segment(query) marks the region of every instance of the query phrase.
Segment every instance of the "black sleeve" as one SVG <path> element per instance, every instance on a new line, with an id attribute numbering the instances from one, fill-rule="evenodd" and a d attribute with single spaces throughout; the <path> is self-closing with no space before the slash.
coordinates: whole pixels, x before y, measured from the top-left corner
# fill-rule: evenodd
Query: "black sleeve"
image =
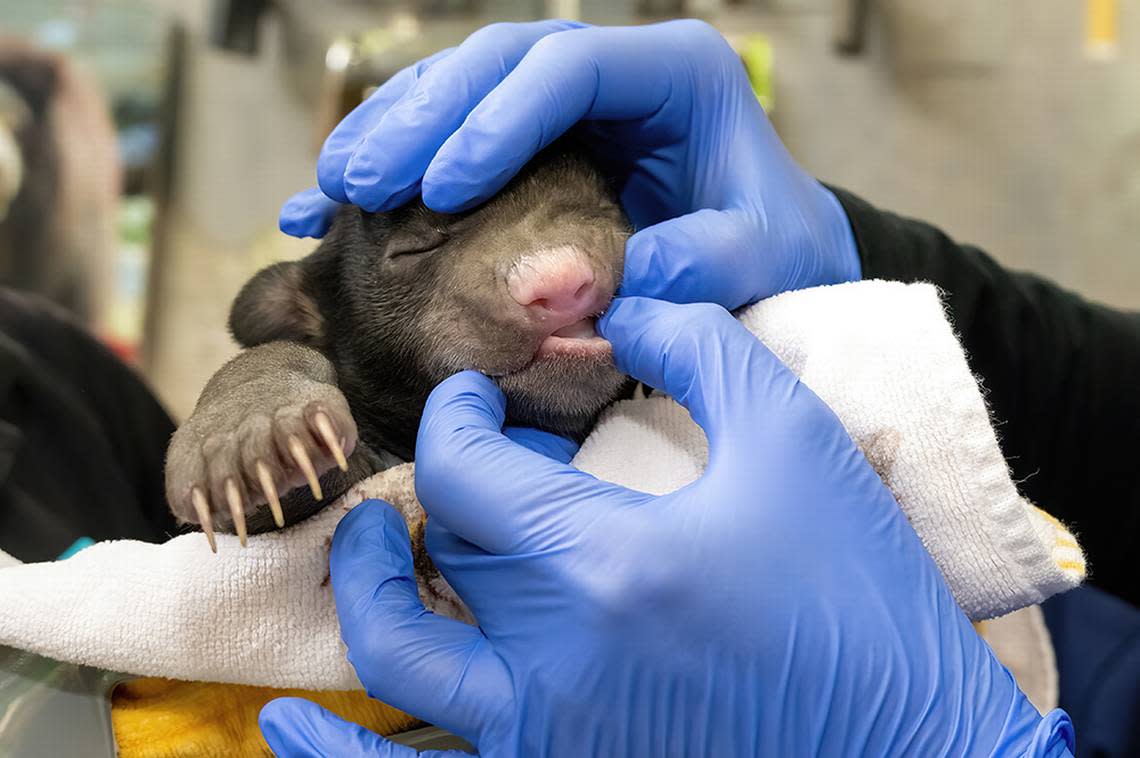
<path id="1" fill-rule="evenodd" d="M 850 219 L 862 261 L 863 278 L 931 282 L 943 290 L 951 319 L 963 343 L 972 370 L 981 380 L 996 424 L 1001 447 L 1024 496 L 1072 526 L 1088 554 L 1091 583 L 1140 606 L 1138 539 L 1140 532 L 1140 312 L 1125 312 L 1097 305 L 1036 276 L 1006 270 L 978 248 L 958 244 L 933 226 L 880 211 L 851 194 L 832 188 Z"/>

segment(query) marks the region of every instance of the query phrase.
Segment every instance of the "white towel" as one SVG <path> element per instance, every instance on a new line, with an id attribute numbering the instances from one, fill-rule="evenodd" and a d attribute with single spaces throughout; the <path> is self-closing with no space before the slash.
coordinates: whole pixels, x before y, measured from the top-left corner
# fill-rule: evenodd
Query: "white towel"
<path id="1" fill-rule="evenodd" d="M 1018 495 L 1002 456 L 981 395 L 932 285 L 862 282 L 784 294 L 746 309 L 740 319 L 833 408 L 892 491 L 942 571 L 958 603 L 973 620 L 999 616 L 1080 584 L 1085 560 L 1071 533 Z M 414 528 L 422 515 L 412 493 L 411 466 L 400 466 L 364 481 L 319 515 L 289 530 L 252 537 L 244 550 L 233 536 L 218 535 L 219 555 L 213 556 L 200 533 L 181 536 L 159 546 L 125 540 L 97 544 L 62 562 L 0 568 L 0 643 L 54 658 L 140 675 L 314 689 L 359 688 L 340 641 L 328 578 L 327 550 L 336 524 L 346 511 L 368 496 L 384 496 L 399 507 Z M 667 492 L 696 478 L 707 457 L 704 437 L 685 411 L 663 396 L 622 401 L 607 411 L 575 459 L 575 465 L 600 477 L 648 492 Z M 435 610 L 463 618 L 465 611 L 438 576 L 420 591 Z"/>

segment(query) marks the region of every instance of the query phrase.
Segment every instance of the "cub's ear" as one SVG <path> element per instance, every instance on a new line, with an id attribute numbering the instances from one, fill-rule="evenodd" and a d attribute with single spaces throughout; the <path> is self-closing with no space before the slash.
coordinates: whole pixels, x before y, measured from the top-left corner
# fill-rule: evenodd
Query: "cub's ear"
<path id="1" fill-rule="evenodd" d="M 301 261 L 275 263 L 256 274 L 240 291 L 231 308 L 229 327 L 235 339 L 245 348 L 272 341 L 285 340 L 319 347 L 324 334 L 324 323 L 316 301 L 308 291 L 306 284 L 306 271 Z"/>

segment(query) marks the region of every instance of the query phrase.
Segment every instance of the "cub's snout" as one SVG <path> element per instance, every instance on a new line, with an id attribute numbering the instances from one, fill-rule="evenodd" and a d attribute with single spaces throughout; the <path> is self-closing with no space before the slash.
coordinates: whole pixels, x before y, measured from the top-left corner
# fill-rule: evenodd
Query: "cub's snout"
<path id="1" fill-rule="evenodd" d="M 614 282 L 608 271 L 598 271 L 585 254 L 572 246 L 563 246 L 555 249 L 541 251 L 527 255 L 516 262 L 507 277 L 508 290 L 513 299 L 527 310 L 536 321 L 569 324 L 596 313 L 606 305 L 613 294 Z"/>
<path id="2" fill-rule="evenodd" d="M 615 292 L 618 278 L 612 263 L 600 261 L 574 245 L 566 245 L 525 255 L 517 261 L 507 276 L 507 290 L 511 298 L 521 307 L 522 322 L 519 326 L 525 337 L 522 342 L 536 345 L 533 358 L 538 361 L 557 356 L 588 358 L 607 349 L 606 343 L 598 336 L 594 327 L 596 318 L 607 307 Z"/>

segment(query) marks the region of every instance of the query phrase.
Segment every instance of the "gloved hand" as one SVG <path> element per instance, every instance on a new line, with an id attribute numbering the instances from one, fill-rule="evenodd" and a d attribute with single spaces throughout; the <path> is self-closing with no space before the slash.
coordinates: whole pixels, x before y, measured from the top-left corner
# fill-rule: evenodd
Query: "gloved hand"
<path id="1" fill-rule="evenodd" d="M 752 91 L 740 58 L 714 29 L 699 21 L 678 21 L 643 27 L 605 28 L 556 21 L 521 24 L 496 24 L 477 31 L 456 49 L 444 51 L 397 74 L 338 126 L 326 143 L 318 164 L 319 191 L 304 192 L 285 205 L 281 229 L 300 236 L 323 234 L 338 200 L 376 211 L 398 207 L 421 193 L 427 206 L 442 212 L 458 211 L 493 195 L 540 149 L 576 124 L 605 171 L 616 178 L 624 208 L 638 231 L 627 243 L 623 293 L 687 302 L 716 302 L 730 309 L 785 290 L 859 279 L 860 264 L 850 224 L 834 195 L 798 167 L 779 140 Z"/>
<path id="2" fill-rule="evenodd" d="M 383 503 L 361 504 L 343 520 L 332 543 L 332 582 L 348 656 L 371 695 L 464 736 L 484 755 L 646 756 L 651 755 L 1063 755 L 1072 748 L 1072 727 L 1062 710 L 1041 719 L 959 610 L 938 570 L 888 491 L 830 410 L 727 312 L 712 305 L 678 306 L 641 298 L 618 299 L 599 324 L 622 370 L 678 399 L 705 431 L 711 448 L 708 469 L 698 482 L 659 498 L 608 484 L 529 448 L 558 450 L 533 436 L 520 445 L 503 435 L 504 397 L 489 379 L 469 371 L 442 382 L 428 401 L 417 445 L 417 492 L 428 514 L 427 547 L 440 569 L 480 622 L 476 628 L 426 613 L 417 593 L 407 532 L 400 515 Z M 279 755 L 340 754 L 366 746 L 378 755 L 411 757 L 412 753 L 326 715 L 314 705 L 287 701 L 268 705 L 262 716 L 264 734 Z"/>

